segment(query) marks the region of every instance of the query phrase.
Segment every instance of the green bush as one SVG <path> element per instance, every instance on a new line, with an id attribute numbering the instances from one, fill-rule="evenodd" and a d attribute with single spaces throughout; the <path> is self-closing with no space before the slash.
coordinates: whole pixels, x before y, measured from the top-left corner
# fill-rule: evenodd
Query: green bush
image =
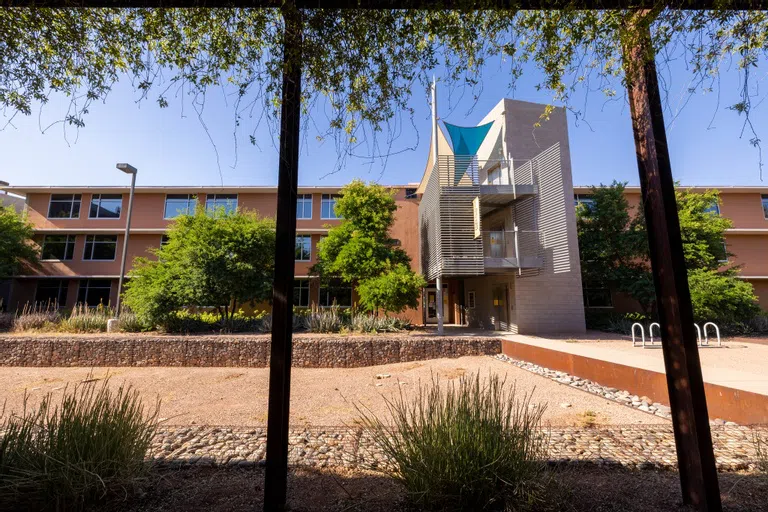
<path id="1" fill-rule="evenodd" d="M 536 507 L 542 503 L 546 486 L 545 467 L 547 440 L 540 429 L 544 407 L 532 404 L 530 395 L 517 396 L 514 386 L 509 387 L 496 374 L 482 380 L 476 375 L 461 378 L 457 384 L 451 382 L 442 387 L 436 378 L 426 385 L 420 384 L 413 400 L 406 399 L 402 391 L 398 398 L 387 402 L 393 426 L 365 410 L 361 410 L 361 424 L 388 460 L 383 470 L 404 484 L 409 500 L 416 508 L 434 510 L 517 510 Z"/>
<path id="2" fill-rule="evenodd" d="M 73 510 L 84 508 L 134 484 L 146 469 L 145 459 L 156 429 L 159 404 L 147 411 L 137 391 L 128 386 L 121 386 L 116 390 L 109 389 L 109 378 L 99 383 L 90 381 L 65 391 L 58 406 L 54 405 L 51 393 L 45 396 L 37 409 L 28 409 L 26 396 L 22 413 L 2 417 L 0 428 L 3 435 L 0 439 L 0 509 L 9 506 L 17 510 L 38 510 L 42 509 Z"/>
<path id="3" fill-rule="evenodd" d="M 122 311 L 118 319 L 118 330 L 122 332 L 141 332 L 147 330 L 146 324 L 140 320 L 136 314 L 130 311 Z"/>
<path id="4" fill-rule="evenodd" d="M 731 323 L 741 323 L 749 321 L 760 312 L 754 290 L 750 283 L 727 274 L 708 270 L 698 269 L 688 271 L 688 281 L 695 319 L 699 322 L 713 322 L 724 325 Z"/>

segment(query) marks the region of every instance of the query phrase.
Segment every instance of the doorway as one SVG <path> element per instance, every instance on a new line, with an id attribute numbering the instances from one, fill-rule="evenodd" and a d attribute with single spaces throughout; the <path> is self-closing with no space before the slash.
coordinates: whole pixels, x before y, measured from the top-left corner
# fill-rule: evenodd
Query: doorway
<path id="1" fill-rule="evenodd" d="M 438 320 L 437 317 L 437 288 L 426 288 L 426 303 L 425 308 L 426 324 L 436 324 Z M 447 285 L 444 285 L 443 294 L 443 308 L 444 322 L 445 324 L 449 323 L 448 318 L 449 318 L 448 295 Z"/>
<path id="2" fill-rule="evenodd" d="M 507 303 L 508 303 L 508 291 L 506 285 L 499 285 L 492 288 L 492 305 L 494 330 L 505 331 L 509 330 L 509 319 Z"/>

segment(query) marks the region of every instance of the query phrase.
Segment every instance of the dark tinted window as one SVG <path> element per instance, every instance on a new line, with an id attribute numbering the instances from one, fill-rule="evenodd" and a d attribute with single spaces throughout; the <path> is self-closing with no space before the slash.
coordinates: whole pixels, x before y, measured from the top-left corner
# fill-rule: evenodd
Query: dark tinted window
<path id="1" fill-rule="evenodd" d="M 79 218 L 81 202 L 81 194 L 52 194 L 49 205 L 48 218 Z"/>
<path id="2" fill-rule="evenodd" d="M 311 239 L 310 235 L 296 235 L 295 258 L 296 261 L 311 261 Z"/>
<path id="3" fill-rule="evenodd" d="M 70 260 L 73 258 L 76 235 L 46 235 L 43 241 L 41 255 L 41 259 L 46 260 Z"/>
<path id="4" fill-rule="evenodd" d="M 195 196 L 190 194 L 168 194 L 166 198 L 164 214 L 164 218 L 169 219 L 174 218 L 180 215 L 194 215 L 197 201 Z"/>
<path id="5" fill-rule="evenodd" d="M 68 281 L 57 279 L 43 279 L 38 282 L 35 298 L 37 303 L 61 306 L 65 305 L 66 299 L 67 285 Z"/>
<path id="6" fill-rule="evenodd" d="M 408 199 L 413 199 L 417 198 L 417 189 L 415 188 L 406 188 L 405 191 L 405 198 Z"/>
<path id="7" fill-rule="evenodd" d="M 95 307 L 101 304 L 105 306 L 109 305 L 111 286 L 111 280 L 95 279 L 85 279 L 80 281 L 78 293 L 78 303 L 85 304 L 91 307 Z"/>
<path id="8" fill-rule="evenodd" d="M 95 194 L 92 196 L 89 217 L 90 218 L 119 218 L 121 214 L 122 202 L 122 194 Z"/>
<path id="9" fill-rule="evenodd" d="M 83 260 L 114 260 L 116 253 L 117 235 L 87 235 L 86 238 Z"/>
<path id="10" fill-rule="evenodd" d="M 327 285 L 320 288 L 320 296 L 319 298 L 320 306 L 325 307 L 329 307 L 335 305 L 342 307 L 351 307 L 352 303 L 352 287 L 338 281 L 330 283 Z"/>
<path id="11" fill-rule="evenodd" d="M 293 305 L 297 307 L 309 307 L 309 297 L 310 287 L 308 279 L 298 279 L 294 281 Z"/>

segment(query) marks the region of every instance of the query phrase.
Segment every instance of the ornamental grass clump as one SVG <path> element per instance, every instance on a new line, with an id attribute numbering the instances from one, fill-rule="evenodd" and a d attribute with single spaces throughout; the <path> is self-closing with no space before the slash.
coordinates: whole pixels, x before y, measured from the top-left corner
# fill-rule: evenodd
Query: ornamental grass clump
<path id="1" fill-rule="evenodd" d="M 414 398 L 408 399 L 402 390 L 394 400 L 385 399 L 391 416 L 391 424 L 381 420 L 368 410 L 361 410 L 361 424 L 386 459 L 382 470 L 403 483 L 410 504 L 419 509 L 457 511 L 474 510 L 517 510 L 538 509 L 543 506 L 547 483 L 546 462 L 548 438 L 541 430 L 541 420 L 545 407 L 533 404 L 529 394 L 518 395 L 514 386 L 507 386 L 505 380 L 494 375 L 482 380 L 478 374 L 442 385 L 436 377 L 426 385 L 420 384 Z"/>
<path id="2" fill-rule="evenodd" d="M 52 302 L 45 303 L 25 304 L 21 311 L 15 318 L 13 322 L 13 330 L 20 332 L 29 331 L 45 331 L 54 329 L 61 318 L 57 304 Z"/>
<path id="3" fill-rule="evenodd" d="M 2 415 L 0 422 L 0 509 L 31 510 L 49 509 L 58 510 L 76 510 L 93 505 L 118 492 L 122 495 L 146 474 L 147 466 L 145 460 L 156 430 L 159 402 L 153 407 L 146 407 L 137 392 L 129 385 L 111 389 L 108 378 L 100 382 L 88 380 L 64 391 L 60 404 L 56 405 L 51 394 L 46 395 L 37 408 L 28 407 L 28 396 L 24 401 L 24 408 L 20 414 Z"/>
<path id="4" fill-rule="evenodd" d="M 59 325 L 59 330 L 64 332 L 73 333 L 83 333 L 106 332 L 108 320 L 114 317 L 114 313 L 111 308 L 100 304 L 95 309 L 84 304 L 78 304 L 73 309 L 69 317 L 61 321 Z"/>

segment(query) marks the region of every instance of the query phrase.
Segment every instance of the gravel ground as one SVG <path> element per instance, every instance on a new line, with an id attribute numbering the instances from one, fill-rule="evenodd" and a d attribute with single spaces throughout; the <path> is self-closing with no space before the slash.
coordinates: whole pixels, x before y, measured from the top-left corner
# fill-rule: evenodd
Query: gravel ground
<path id="1" fill-rule="evenodd" d="M 355 404 L 367 407 L 376 414 L 385 417 L 387 408 L 382 397 L 391 397 L 400 392 L 412 393 L 420 381 L 427 381 L 436 375 L 444 382 L 478 371 L 483 375 L 492 372 L 503 375 L 516 384 L 518 392 L 533 392 L 533 402 L 549 404 L 544 416 L 544 423 L 555 426 L 580 426 L 584 424 L 641 424 L 666 423 L 663 419 L 584 392 L 487 356 L 475 356 L 349 369 L 292 369 L 291 421 L 293 426 L 310 425 L 350 425 L 358 416 Z M 6 412 L 21 410 L 25 389 L 29 395 L 30 403 L 35 404 L 46 392 L 61 393 L 66 385 L 82 381 L 92 372 L 94 377 L 101 378 L 108 372 L 112 375 L 112 386 L 125 381 L 133 384 L 150 402 L 156 395 L 161 401 L 160 416 L 166 424 L 187 425 L 223 425 L 256 426 L 265 425 L 267 417 L 268 368 L 94 368 L 32 368 L 0 367 L 0 400 L 6 404 Z"/>

